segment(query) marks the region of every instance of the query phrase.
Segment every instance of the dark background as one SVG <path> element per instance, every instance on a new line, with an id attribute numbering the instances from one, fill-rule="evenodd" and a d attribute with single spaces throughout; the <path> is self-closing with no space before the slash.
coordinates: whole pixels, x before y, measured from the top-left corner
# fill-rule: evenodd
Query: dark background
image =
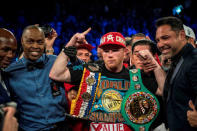
<path id="1" fill-rule="evenodd" d="M 104 34 L 111 31 L 116 31 L 120 32 L 125 36 L 130 36 L 133 34 L 141 32 L 147 35 L 149 35 L 152 40 L 154 40 L 155 34 L 155 28 L 154 24 L 156 19 L 165 16 L 173 16 L 172 10 L 175 6 L 182 5 L 183 9 L 179 15 L 175 14 L 173 15 L 180 17 L 186 25 L 190 26 L 194 30 L 195 34 L 197 30 L 197 18 L 196 11 L 197 5 L 195 0 L 60 0 L 42 1 L 44 0 L 36 1 L 38 0 L 30 1 L 32 0 L 21 2 L 23 1 L 5 1 L 0 1 L 0 27 L 10 29 L 16 36 L 20 47 L 20 40 L 21 34 L 25 26 L 33 24 L 44 24 L 48 23 L 57 31 L 58 37 L 54 45 L 55 53 L 58 54 L 63 45 L 67 43 L 71 36 L 77 32 L 81 32 L 85 30 L 89 27 L 92 27 L 92 31 L 88 34 L 87 39 L 89 43 L 96 47 L 99 45 L 100 37 Z M 96 55 L 96 50 L 93 50 L 93 54 Z"/>

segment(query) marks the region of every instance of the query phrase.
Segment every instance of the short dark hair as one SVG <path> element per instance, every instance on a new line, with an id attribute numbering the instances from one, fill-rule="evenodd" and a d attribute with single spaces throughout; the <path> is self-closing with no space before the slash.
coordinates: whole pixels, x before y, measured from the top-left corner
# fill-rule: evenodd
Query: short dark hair
<path id="1" fill-rule="evenodd" d="M 25 27 L 23 31 L 22 36 L 23 37 L 26 31 L 30 29 L 36 29 L 40 30 L 43 34 L 44 36 L 44 33 L 42 29 L 36 25 L 30 25 L 26 27 Z"/>
<path id="2" fill-rule="evenodd" d="M 166 17 L 163 17 L 156 20 L 156 25 L 155 23 L 156 28 L 157 28 L 163 25 L 168 25 L 172 27 L 170 28 L 174 31 L 178 32 L 182 30 L 184 30 L 183 25 L 183 24 L 182 20 L 176 17 L 170 16 Z"/>
<path id="3" fill-rule="evenodd" d="M 131 47 L 133 43 L 133 39 L 136 37 L 142 37 L 146 38 L 146 35 L 142 33 L 138 33 L 131 36 L 131 43 L 130 41 Z"/>
<path id="4" fill-rule="evenodd" d="M 133 43 L 132 48 L 132 54 L 134 52 L 134 48 L 138 45 L 147 45 L 150 47 L 150 51 L 153 55 L 158 52 L 157 51 L 156 43 L 154 41 L 146 39 L 143 39 L 139 40 Z"/>

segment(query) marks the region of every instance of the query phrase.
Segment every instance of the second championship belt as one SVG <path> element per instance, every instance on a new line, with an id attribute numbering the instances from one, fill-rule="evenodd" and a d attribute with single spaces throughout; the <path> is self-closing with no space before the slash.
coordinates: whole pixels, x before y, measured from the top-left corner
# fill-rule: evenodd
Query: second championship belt
<path id="1" fill-rule="evenodd" d="M 148 131 L 148 130 L 150 126 L 157 116 L 159 112 L 160 108 L 159 102 L 154 94 L 153 94 L 144 86 L 142 82 L 140 70 L 138 69 L 133 69 L 129 71 L 130 77 L 130 87 L 125 96 L 123 99 L 121 106 L 121 112 L 126 122 L 126 124 L 130 125 L 136 131 Z"/>
<path id="2" fill-rule="evenodd" d="M 88 68 L 84 68 L 82 79 L 80 84 L 78 94 L 76 99 L 72 101 L 71 105 L 71 109 L 70 114 L 79 118 L 86 118 L 89 114 L 93 105 L 95 100 L 96 94 L 100 81 L 101 73 L 98 72 L 98 69 L 93 66 L 88 66 Z M 97 72 L 95 72 L 96 70 Z"/>

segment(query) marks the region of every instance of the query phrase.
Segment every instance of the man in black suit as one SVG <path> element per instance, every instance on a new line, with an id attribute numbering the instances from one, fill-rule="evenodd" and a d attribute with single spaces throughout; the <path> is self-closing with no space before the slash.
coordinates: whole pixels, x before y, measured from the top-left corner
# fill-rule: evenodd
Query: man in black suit
<path id="1" fill-rule="evenodd" d="M 6 83 L 5 76 L 3 70 L 9 65 L 15 56 L 15 55 L 17 48 L 17 43 L 16 39 L 12 33 L 8 30 L 3 28 L 0 28 L 0 69 L 0 106 L 4 106 L 6 107 L 2 108 L 4 110 L 5 114 L 4 122 L 1 122 L 0 123 L 0 124 L 4 123 L 0 127 L 3 127 L 0 130 L 5 131 L 17 131 L 18 129 L 18 124 L 16 119 L 14 116 L 14 115 L 16 111 L 14 107 L 12 106 L 16 106 L 15 104 L 11 102 L 10 98 L 10 94 L 9 89 L 7 86 L 7 81 Z"/>
<path id="2" fill-rule="evenodd" d="M 168 71 L 165 83 L 164 88 L 163 96 L 166 108 L 166 112 L 167 122 L 169 130 L 176 131 L 196 131 L 196 128 L 191 127 L 188 121 L 187 116 L 187 111 L 192 109 L 189 106 L 189 101 L 192 100 L 194 104 L 197 93 L 197 56 L 197 50 L 190 44 L 188 44 L 185 38 L 185 33 L 182 22 L 179 18 L 173 17 L 164 17 L 157 20 L 156 25 L 157 30 L 156 31 L 156 36 L 157 46 L 161 53 L 172 60 L 171 68 Z"/>
<path id="3" fill-rule="evenodd" d="M 15 56 L 15 55 L 17 48 L 17 43 L 16 39 L 13 34 L 9 31 L 5 29 L 1 28 L 0 29 L 0 66 L 1 70 L 0 79 L 1 84 L 0 85 L 0 104 L 2 104 L 10 101 L 10 97 L 9 99 L 10 94 L 8 90 L 8 87 L 5 85 L 7 85 L 5 80 L 4 75 L 3 69 L 7 67 L 11 62 Z"/>

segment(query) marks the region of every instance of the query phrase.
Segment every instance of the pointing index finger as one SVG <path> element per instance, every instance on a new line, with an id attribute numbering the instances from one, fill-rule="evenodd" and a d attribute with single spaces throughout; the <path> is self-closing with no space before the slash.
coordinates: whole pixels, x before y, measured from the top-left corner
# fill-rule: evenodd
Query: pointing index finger
<path id="1" fill-rule="evenodd" d="M 87 35 L 91 30 L 91 28 L 90 26 L 87 30 L 82 33 L 83 35 Z"/>

